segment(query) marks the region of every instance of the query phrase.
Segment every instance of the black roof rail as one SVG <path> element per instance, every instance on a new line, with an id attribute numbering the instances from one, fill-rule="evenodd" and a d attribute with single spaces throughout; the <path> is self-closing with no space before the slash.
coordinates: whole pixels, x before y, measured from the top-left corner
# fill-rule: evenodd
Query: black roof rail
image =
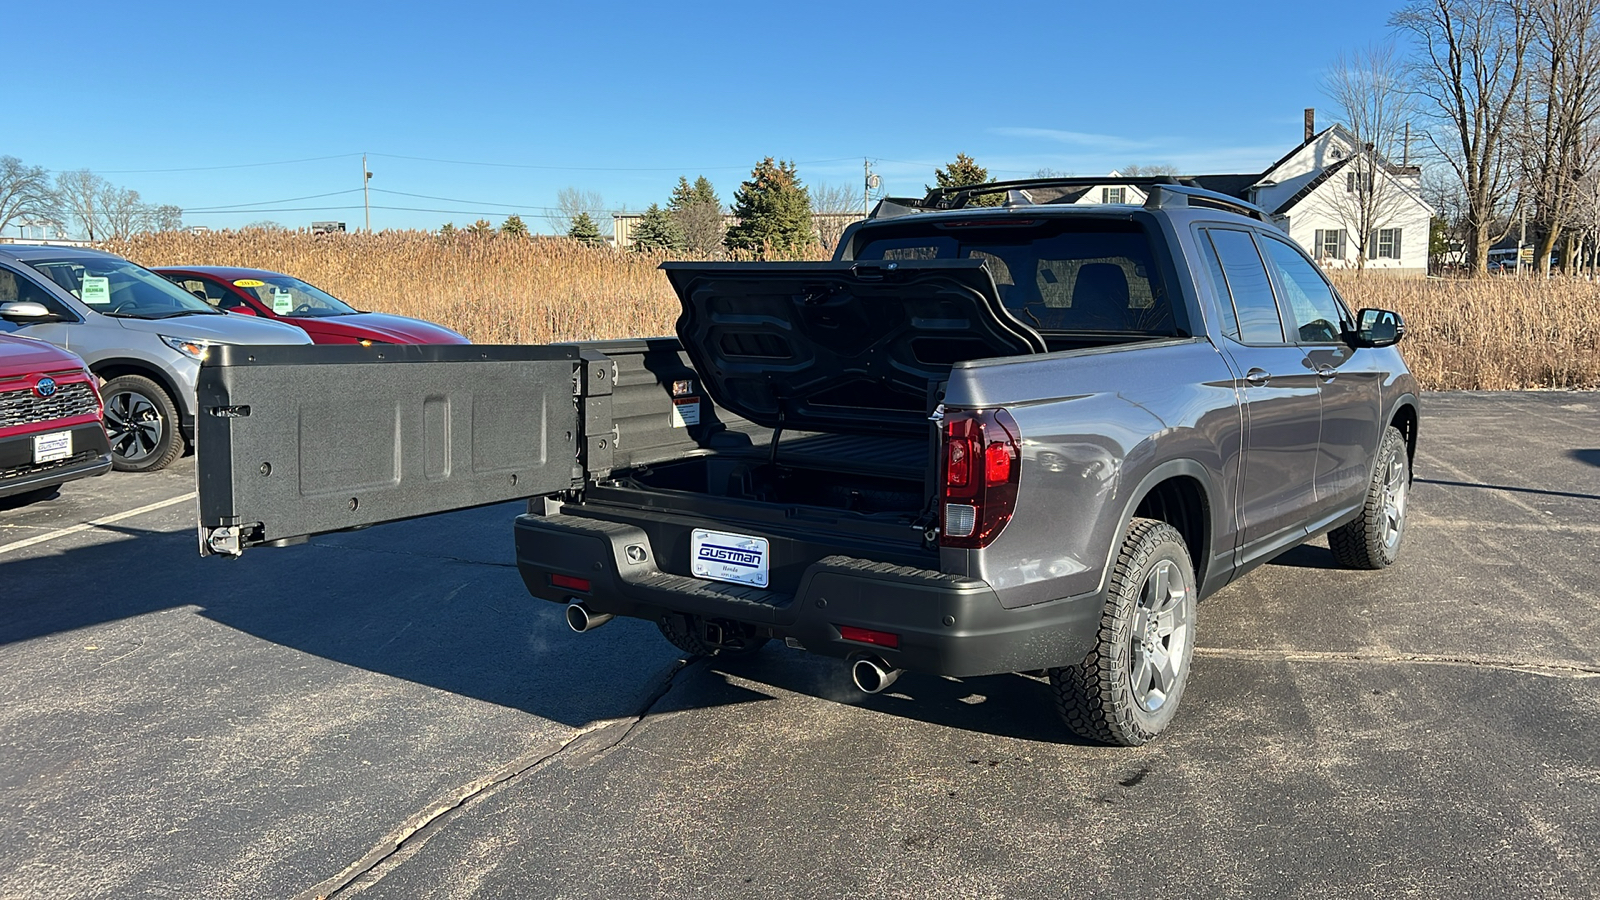
<path id="1" fill-rule="evenodd" d="M 1221 210 L 1252 218 L 1262 222 L 1271 222 L 1265 210 L 1241 199 L 1190 184 L 1168 184 L 1164 185 L 1153 185 L 1147 196 L 1144 206 L 1150 208 L 1196 207 Z"/>
<path id="2" fill-rule="evenodd" d="M 1238 198 L 1200 187 L 1191 179 L 1169 175 L 1153 176 L 1066 176 L 990 182 L 984 184 L 932 189 L 922 198 L 886 198 L 872 212 L 870 218 L 890 218 L 922 211 L 964 209 L 972 197 L 991 194 L 1021 192 L 1045 188 L 1088 188 L 1098 186 L 1130 186 L 1146 189 L 1147 197 L 1145 204 L 1147 208 L 1168 208 L 1190 206 L 1223 210 L 1266 222 L 1270 219 L 1264 210 Z M 1076 196 L 1044 201 L 1038 205 L 1075 201 Z"/>

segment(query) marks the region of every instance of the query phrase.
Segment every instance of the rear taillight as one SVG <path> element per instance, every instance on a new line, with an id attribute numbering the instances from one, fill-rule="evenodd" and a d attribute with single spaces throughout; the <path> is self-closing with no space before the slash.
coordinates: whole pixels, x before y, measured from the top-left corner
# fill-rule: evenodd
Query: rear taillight
<path id="1" fill-rule="evenodd" d="M 1020 431 L 1013 417 L 1005 409 L 947 412 L 944 425 L 943 455 L 941 461 L 943 480 L 941 545 L 950 547 L 981 548 L 992 542 L 1009 521 L 1015 508 L 1020 474 Z"/>

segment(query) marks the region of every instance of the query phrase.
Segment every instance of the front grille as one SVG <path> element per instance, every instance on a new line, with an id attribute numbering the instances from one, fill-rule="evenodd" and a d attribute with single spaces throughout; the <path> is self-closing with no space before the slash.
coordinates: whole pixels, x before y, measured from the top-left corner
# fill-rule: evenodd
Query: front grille
<path id="1" fill-rule="evenodd" d="M 81 451 L 68 458 L 39 464 L 29 464 L 7 468 L 0 468 L 0 483 L 15 478 L 31 476 L 47 473 L 53 470 L 62 469 L 86 463 L 96 459 L 101 455 L 98 451 L 92 449 Z"/>
<path id="2" fill-rule="evenodd" d="M 92 388 L 85 381 L 59 385 L 55 395 L 45 398 L 37 396 L 31 388 L 0 392 L 0 428 L 30 425 L 84 415 L 98 414 L 98 405 Z"/>

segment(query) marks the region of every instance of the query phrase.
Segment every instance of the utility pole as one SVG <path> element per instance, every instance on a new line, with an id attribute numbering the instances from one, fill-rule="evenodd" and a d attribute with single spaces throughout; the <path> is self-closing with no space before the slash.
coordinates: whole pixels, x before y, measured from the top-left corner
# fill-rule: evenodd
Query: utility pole
<path id="1" fill-rule="evenodd" d="M 869 215 L 870 211 L 870 184 L 871 178 L 870 163 L 868 159 L 864 157 L 863 161 L 864 175 L 863 202 L 863 217 Z"/>
<path id="2" fill-rule="evenodd" d="M 1517 248 L 1517 265 L 1516 272 L 1518 276 L 1522 275 L 1523 269 L 1523 264 L 1522 259 L 1523 253 L 1523 249 L 1526 239 L 1526 225 L 1527 211 L 1525 205 L 1521 211 L 1521 223 Z"/>
<path id="3" fill-rule="evenodd" d="M 369 234 L 371 233 L 370 222 L 370 210 L 369 191 L 368 187 L 372 174 L 367 168 L 367 158 L 364 152 L 362 160 L 364 177 L 363 182 L 363 194 L 365 217 L 365 231 Z"/>

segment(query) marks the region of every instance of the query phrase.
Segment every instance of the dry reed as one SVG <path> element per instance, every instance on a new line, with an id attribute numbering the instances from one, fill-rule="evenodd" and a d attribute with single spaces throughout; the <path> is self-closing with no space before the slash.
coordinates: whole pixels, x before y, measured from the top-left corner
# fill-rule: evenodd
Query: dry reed
<path id="1" fill-rule="evenodd" d="M 531 343 L 671 334 L 679 306 L 663 274 L 656 269 L 664 257 L 581 245 L 564 239 L 533 239 L 459 233 L 448 238 L 419 231 L 311 236 L 305 232 L 246 230 L 237 232 L 175 233 L 142 236 L 107 247 L 145 265 L 237 265 L 287 272 L 315 284 L 359 307 L 428 319 L 452 327 L 479 343 Z M 1466 281 L 1402 279 L 1375 274 L 1335 273 L 1335 282 L 1352 305 L 1396 309 L 1406 318 L 1409 332 L 1401 351 L 1427 389 L 1600 388 L 1600 285 L 1575 280 L 1494 278 Z"/>

